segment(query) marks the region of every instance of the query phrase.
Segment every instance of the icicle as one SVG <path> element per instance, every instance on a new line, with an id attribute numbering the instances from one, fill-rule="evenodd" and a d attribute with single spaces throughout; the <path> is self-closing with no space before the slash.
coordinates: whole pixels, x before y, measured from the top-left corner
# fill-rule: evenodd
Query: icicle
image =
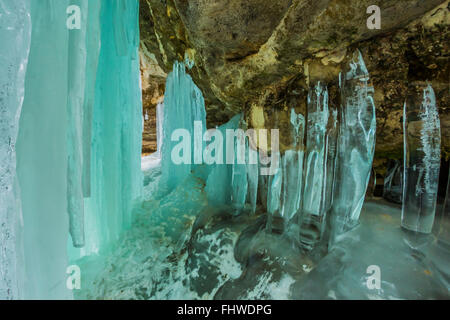
<path id="1" fill-rule="evenodd" d="M 121 0 L 117 0 L 113 2 L 114 9 L 113 7 L 113 20 L 114 22 L 112 26 L 113 31 L 114 35 L 114 39 L 115 49 L 118 56 L 126 56 L 129 51 L 128 46 L 127 20 L 127 13 L 126 9 L 127 5 L 127 1 Z"/>
<path id="2" fill-rule="evenodd" d="M 311 248 L 320 238 L 323 232 L 325 224 L 325 204 L 330 201 L 326 198 L 327 194 L 327 139 L 326 132 L 329 118 L 328 103 L 328 95 L 327 88 L 319 82 L 310 92 L 308 96 L 306 149 L 305 162 L 302 217 L 302 224 L 301 229 L 302 235 L 301 239 L 306 247 Z"/>
<path id="3" fill-rule="evenodd" d="M 246 159 L 246 151 L 248 148 L 248 140 L 247 140 L 243 130 L 239 129 L 237 132 L 237 136 L 235 139 L 235 158 L 232 171 L 232 204 L 237 213 L 241 211 L 245 205 L 248 188 L 247 172 Z"/>
<path id="4" fill-rule="evenodd" d="M 203 149 L 203 141 L 200 145 L 194 140 L 195 136 L 194 132 L 195 122 L 201 126 L 202 130 L 199 134 L 201 140 L 206 126 L 206 115 L 204 99 L 201 92 L 186 72 L 184 63 L 174 62 L 173 73 L 170 73 L 167 79 L 164 106 L 164 120 L 163 125 L 164 129 L 162 161 L 162 170 L 161 187 L 166 188 L 169 193 L 190 174 L 199 152 L 200 156 Z M 180 144 L 180 140 L 176 141 L 172 141 L 172 135 L 175 131 L 180 132 L 179 128 L 190 135 L 190 146 L 192 146 L 192 152 L 184 151 L 188 153 L 189 160 L 188 163 L 177 164 L 173 162 L 172 155 L 176 146 Z"/>
<path id="5" fill-rule="evenodd" d="M 31 7 L 32 38 L 25 84 L 25 95 L 22 112 L 20 118 L 19 134 L 17 142 L 17 173 L 20 186 L 23 216 L 23 226 L 26 281 L 24 291 L 24 299 L 67 299 L 73 296 L 66 286 L 66 269 L 68 265 L 67 252 L 67 241 L 69 237 L 69 228 L 67 210 L 67 125 L 68 65 L 69 31 L 66 27 L 66 10 L 70 1 L 38 1 L 32 0 Z"/>
<path id="6" fill-rule="evenodd" d="M 331 209 L 334 197 L 335 172 L 336 166 L 337 145 L 338 129 L 338 115 L 336 107 L 330 104 L 329 109 L 329 113 L 328 124 L 326 134 L 326 164 L 325 169 L 326 171 L 324 175 L 325 179 L 325 194 L 323 208 L 323 210 L 326 214 Z"/>
<path id="7" fill-rule="evenodd" d="M 282 177 L 283 173 L 281 167 L 278 167 L 275 174 L 268 177 L 268 181 L 267 204 L 267 210 L 269 215 L 272 216 L 276 213 L 279 213 L 280 207 L 280 203 L 282 183 Z M 280 159 L 279 151 L 278 153 L 278 159 Z"/>
<path id="8" fill-rule="evenodd" d="M 84 143 L 91 146 L 90 157 L 90 164 L 84 163 L 85 171 L 85 183 L 90 182 L 90 197 L 85 200 L 85 230 L 86 244 L 82 250 L 71 249 L 69 253 L 72 259 L 98 252 L 107 247 L 120 236 L 123 231 L 131 225 L 131 215 L 133 207 L 141 195 L 142 181 L 141 163 L 142 117 L 141 92 L 139 82 L 140 69 L 138 60 L 133 58 L 137 53 L 139 45 L 127 40 L 121 44 L 127 47 L 120 53 L 116 52 L 117 34 L 111 27 L 118 21 L 120 28 L 125 28 L 124 33 L 128 33 L 130 28 L 134 30 L 138 13 L 137 1 L 122 0 L 97 2 L 89 0 L 92 16 L 88 15 L 88 39 L 89 47 L 88 51 L 87 68 L 97 65 L 97 72 L 95 80 L 95 99 L 91 97 L 94 82 L 86 83 L 86 95 L 85 106 L 89 109 L 93 105 L 92 121 L 85 119 Z M 101 5 L 100 17 L 96 16 Z M 89 152 L 85 152 L 84 158 L 88 158 Z M 99 26 L 101 29 L 100 39 L 98 36 Z M 117 21 L 113 18 L 121 14 Z M 99 56 L 98 52 L 100 40 L 101 44 Z M 119 6 L 121 11 L 116 11 Z M 88 74 L 93 71 L 88 69 Z M 97 19 L 102 23 L 99 25 Z"/>
<path id="9" fill-rule="evenodd" d="M 205 190 L 207 194 L 208 203 L 211 205 L 229 205 L 231 202 L 231 190 L 233 165 L 224 163 L 222 164 L 215 164 L 212 169 L 207 179 Z M 218 129 L 221 133 L 222 137 L 226 137 L 226 130 L 236 130 L 239 126 L 242 115 L 238 114 L 232 118 L 229 122 L 219 127 Z M 227 144 L 235 143 L 233 139 L 227 139 L 223 144 L 222 154 L 226 155 Z M 232 148 L 229 144 L 228 148 Z"/>
<path id="10" fill-rule="evenodd" d="M 83 247 L 85 243 L 84 228 L 84 202 L 82 181 L 83 171 L 83 111 L 86 76 L 87 40 L 87 24 L 86 17 L 88 13 L 88 0 L 79 0 L 74 2 L 81 10 L 81 28 L 75 32 L 69 32 L 69 52 L 68 77 L 67 113 L 68 121 L 68 151 L 67 184 L 67 200 L 69 219 L 69 229 L 74 247 Z"/>
<path id="11" fill-rule="evenodd" d="M 156 115 L 157 125 L 156 123 L 157 131 L 157 155 L 159 158 L 161 157 L 163 141 L 163 129 L 164 109 L 164 105 L 163 103 L 157 103 Z"/>
<path id="12" fill-rule="evenodd" d="M 333 209 L 332 243 L 337 236 L 357 225 L 369 180 L 374 154 L 376 123 L 375 108 L 373 97 L 374 90 L 369 81 L 369 75 L 361 54 L 358 49 L 354 54 L 347 73 L 340 75 L 342 105 L 341 105 L 336 169 Z"/>
<path id="13" fill-rule="evenodd" d="M 415 92 L 408 95 L 404 108 L 404 181 L 402 215 L 402 227 L 412 231 L 423 233 L 431 233 L 435 215 L 439 177 L 440 163 L 440 153 L 441 139 L 439 115 L 437 109 L 435 94 L 430 84 L 420 90 L 422 95 L 420 98 Z"/>
<path id="14" fill-rule="evenodd" d="M 86 199 L 91 196 L 91 157 L 92 137 L 93 115 L 93 111 L 95 100 L 95 85 L 97 77 L 97 72 L 100 49 L 100 45 L 101 27 L 100 22 L 101 0 L 89 0 L 87 28 L 88 28 L 86 45 L 89 50 L 86 62 L 86 80 L 84 97 L 83 116 L 83 194 Z"/>
<path id="15" fill-rule="evenodd" d="M 254 213 L 256 212 L 256 208 L 258 191 L 259 173 L 258 156 L 258 152 L 252 148 L 249 142 L 248 147 L 248 154 L 247 171 L 248 193 L 248 199 L 250 203 L 251 207 L 251 212 Z"/>
<path id="16" fill-rule="evenodd" d="M 0 195 L 0 300 L 11 299 L 21 299 L 23 293 L 21 289 L 23 282 L 22 243 L 19 231 L 21 227 L 21 211 L 17 185 L 16 166 L 16 152 L 15 148 L 19 127 L 19 118 L 23 103 L 25 75 L 27 69 L 31 30 L 30 15 L 30 5 L 28 0 L 1 0 L 0 5 L 0 56 Z"/>
<path id="17" fill-rule="evenodd" d="M 300 207 L 301 201 L 301 196 L 303 177 L 303 160 L 304 156 L 303 145 L 303 141 L 305 125 L 305 121 L 303 115 L 295 113 L 294 109 L 291 109 L 291 115 L 290 120 L 292 127 L 293 135 L 294 139 L 293 150 L 287 150 L 282 158 L 283 183 L 282 202 L 281 215 L 284 219 L 286 224 L 290 221 L 297 212 Z"/>

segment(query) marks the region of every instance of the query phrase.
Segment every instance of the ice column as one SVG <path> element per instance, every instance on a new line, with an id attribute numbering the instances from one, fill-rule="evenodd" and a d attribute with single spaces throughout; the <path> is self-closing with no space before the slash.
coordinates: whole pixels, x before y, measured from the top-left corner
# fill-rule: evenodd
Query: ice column
<path id="1" fill-rule="evenodd" d="M 84 94 L 86 79 L 86 72 L 87 46 L 86 48 L 88 0 L 76 0 L 71 3 L 77 6 L 81 9 L 81 18 L 80 29 L 69 32 L 68 94 L 67 99 L 67 111 L 68 123 L 67 140 L 68 144 L 67 148 L 68 154 L 67 183 L 67 200 L 69 219 L 69 227 L 70 233 L 74 247 L 83 247 L 85 243 L 84 228 L 84 204 L 83 185 L 82 181 L 83 177 L 83 118 Z"/>
<path id="2" fill-rule="evenodd" d="M 30 8 L 29 0 L 0 0 L 0 54 L 0 300 L 23 298 L 21 287 L 23 283 L 23 263 L 21 233 L 22 227 L 19 191 L 17 187 L 16 166 L 16 142 L 18 131 L 20 114 L 24 97 L 24 90 L 25 74 L 27 67 L 31 33 Z"/>
<path id="3" fill-rule="evenodd" d="M 308 247 L 312 247 L 319 239 L 323 232 L 325 224 L 326 204 L 329 200 L 327 198 L 327 161 L 328 156 L 327 139 L 327 129 L 329 116 L 328 103 L 328 94 L 326 86 L 318 82 L 314 88 L 310 90 L 308 97 L 307 112 L 307 126 L 306 151 L 304 173 L 305 179 L 303 193 L 302 223 L 301 230 L 301 241 Z"/>
<path id="4" fill-rule="evenodd" d="M 207 194 L 208 204 L 211 205 L 229 205 L 231 202 L 231 191 L 233 164 L 228 164 L 224 161 L 212 165 L 211 171 L 207 179 L 205 190 Z M 217 135 L 217 139 L 221 137 L 226 137 L 226 131 L 231 130 L 235 131 L 239 126 L 242 115 L 239 114 L 234 116 L 231 120 L 217 129 L 221 133 Z M 222 157 L 225 159 L 227 144 L 234 144 L 235 139 L 231 140 L 227 139 L 226 141 L 222 141 Z M 231 149 L 231 146 L 227 147 Z"/>
<path id="5" fill-rule="evenodd" d="M 421 87 L 419 95 L 412 87 L 412 93 L 408 95 L 404 108 L 404 181 L 402 215 L 402 227 L 412 231 L 423 233 L 431 233 L 435 215 L 439 176 L 440 164 L 440 151 L 441 139 L 439 115 L 437 109 L 435 94 L 430 84 Z"/>
<path id="6" fill-rule="evenodd" d="M 348 71 L 340 75 L 341 103 L 337 149 L 337 157 L 333 205 L 333 232 L 332 241 L 338 235 L 355 226 L 358 222 L 370 176 L 374 153 L 376 125 L 375 107 L 373 97 L 374 89 L 370 83 L 368 70 L 358 49 L 353 55 Z"/>
<path id="7" fill-rule="evenodd" d="M 68 66 L 69 31 L 66 26 L 66 11 L 70 1 L 31 0 L 32 37 L 25 86 L 25 96 L 21 115 L 17 145 L 17 171 L 21 194 L 24 230 L 24 245 L 26 277 L 24 299 L 61 299 L 70 298 L 73 293 L 66 288 L 67 247 L 69 225 L 67 209 L 67 126 Z"/>
<path id="8" fill-rule="evenodd" d="M 231 185 L 232 191 L 232 205 L 238 214 L 244 207 L 247 198 L 248 186 L 247 173 L 248 155 L 248 140 L 242 127 L 243 127 L 242 122 L 243 124 L 242 118 L 240 124 L 240 129 L 236 130 L 233 135 L 227 134 L 227 143 L 231 138 L 234 142 L 235 149 L 227 149 L 227 155 L 233 152 L 235 156 L 234 158 L 232 170 L 232 181 Z"/>
<path id="9" fill-rule="evenodd" d="M 300 114 L 296 114 L 294 109 L 292 107 L 290 115 L 290 121 L 293 138 L 293 148 L 290 150 L 286 150 L 283 156 L 281 165 L 283 173 L 283 183 L 282 200 L 281 215 L 287 224 L 291 220 L 300 208 L 302 192 L 303 170 L 303 161 L 304 155 L 303 146 L 303 142 L 305 127 L 305 121 L 304 116 Z"/>
<path id="10" fill-rule="evenodd" d="M 99 36 L 89 33 L 93 37 L 88 39 L 90 44 L 88 62 L 98 66 L 95 82 L 95 95 L 92 113 L 92 128 L 90 134 L 86 133 L 86 143 L 91 145 L 90 169 L 86 168 L 90 173 L 90 197 L 85 199 L 86 245 L 79 255 L 88 255 L 108 248 L 111 243 L 118 239 L 121 232 L 130 226 L 132 209 L 141 196 L 142 174 L 140 169 L 142 132 L 142 115 L 141 94 L 139 82 L 140 70 L 138 55 L 139 37 L 138 23 L 139 1 L 119 0 L 116 1 L 101 1 L 100 22 L 100 34 L 101 48 L 97 61 L 98 45 L 95 40 Z M 96 3 L 90 20 L 92 33 L 98 32 L 98 25 L 95 20 L 98 12 L 98 3 Z M 92 87 L 90 81 L 86 90 L 91 93 Z M 89 102 L 93 98 L 86 93 Z M 75 258 L 75 252 L 70 257 Z M 89 0 L 90 5 L 95 2 Z"/>
<path id="11" fill-rule="evenodd" d="M 166 188 L 166 192 L 170 192 L 190 174 L 194 164 L 202 164 L 203 138 L 203 134 L 206 127 L 206 114 L 204 101 L 202 93 L 186 72 L 184 63 L 175 62 L 173 68 L 167 79 L 164 106 L 164 120 L 163 124 L 164 130 L 164 140 L 162 158 L 162 167 L 161 188 Z M 181 158 L 181 162 L 176 164 L 175 158 Z M 196 129 L 194 122 L 198 123 Z M 200 142 L 196 138 L 200 137 Z"/>
<path id="12" fill-rule="evenodd" d="M 258 194 L 259 174 L 259 168 L 258 159 L 259 155 L 257 149 L 256 151 L 256 146 L 253 146 L 249 137 L 248 148 L 248 160 L 246 169 L 247 169 L 248 196 L 248 201 L 250 204 L 252 213 L 256 213 L 257 198 Z M 256 131 L 252 131 L 254 135 Z"/>
<path id="13" fill-rule="evenodd" d="M 83 117 L 83 174 L 82 178 L 83 188 L 83 194 L 85 198 L 89 198 L 91 195 L 91 156 L 92 138 L 93 112 L 95 101 L 95 91 L 98 65 L 101 42 L 100 40 L 101 34 L 101 21 L 100 17 L 101 9 L 101 0 L 89 0 L 88 4 L 87 21 L 86 48 L 89 51 L 86 58 L 85 89 L 84 94 Z"/>
<path id="14" fill-rule="evenodd" d="M 160 159 L 161 157 L 163 141 L 163 129 L 164 109 L 164 105 L 163 103 L 159 103 L 157 104 L 156 113 L 156 118 L 157 122 L 156 126 L 157 134 L 157 155 Z"/>
<path id="15" fill-rule="evenodd" d="M 267 210 L 269 215 L 272 216 L 276 214 L 276 213 L 280 214 L 281 204 L 281 197 L 282 183 L 283 171 L 280 165 L 276 170 L 276 171 L 273 175 L 269 175 L 268 180 L 267 204 Z M 277 150 L 276 158 L 281 159 L 280 154 Z"/>

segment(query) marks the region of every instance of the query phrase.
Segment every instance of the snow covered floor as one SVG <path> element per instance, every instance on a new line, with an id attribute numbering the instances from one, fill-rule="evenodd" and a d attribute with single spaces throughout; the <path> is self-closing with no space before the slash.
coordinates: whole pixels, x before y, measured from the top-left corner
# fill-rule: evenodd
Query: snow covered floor
<path id="1" fill-rule="evenodd" d="M 400 228 L 400 208 L 382 200 L 366 201 L 361 216 L 361 224 L 342 238 L 334 249 L 321 259 L 307 256 L 282 235 L 265 231 L 265 215 L 262 211 L 253 216 L 244 214 L 237 217 L 230 216 L 231 208 L 212 208 L 208 206 L 204 190 L 204 182 L 193 175 L 169 195 L 158 197 L 157 186 L 160 175 L 160 167 L 156 166 L 145 171 L 145 202 L 135 212 L 135 221 L 131 230 L 127 231 L 109 255 L 86 258 L 78 262 L 82 270 L 82 289 L 76 294 L 76 298 L 89 299 L 449 299 L 450 254 L 447 248 L 440 246 L 432 236 L 416 240 Z M 380 271 L 381 288 L 368 288 L 367 281 L 373 272 L 367 273 L 368 266 L 378 266 Z"/>

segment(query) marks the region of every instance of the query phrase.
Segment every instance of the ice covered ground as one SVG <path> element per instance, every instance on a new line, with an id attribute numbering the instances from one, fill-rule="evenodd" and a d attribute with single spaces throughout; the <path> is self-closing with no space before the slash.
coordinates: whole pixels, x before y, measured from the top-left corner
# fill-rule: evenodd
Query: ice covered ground
<path id="1" fill-rule="evenodd" d="M 131 229 L 126 232 L 110 253 L 77 261 L 82 271 L 82 289 L 76 293 L 75 298 L 104 299 L 449 299 L 450 253 L 431 236 L 419 240 L 404 232 L 400 227 L 401 208 L 382 200 L 365 201 L 362 211 L 360 225 L 342 237 L 336 246 L 324 258 L 319 254 L 307 256 L 280 233 L 275 231 L 269 234 L 264 227 L 266 222 L 266 213 L 259 211 L 254 217 L 244 213 L 240 216 L 232 216 L 228 207 L 208 207 L 202 178 L 193 173 L 177 188 L 166 196 L 158 195 L 158 184 L 161 170 L 159 166 L 149 166 L 145 173 L 145 201 L 135 212 L 135 220 Z M 367 271 L 370 266 L 380 267 L 381 288 L 368 288 L 367 281 L 373 273 Z"/>

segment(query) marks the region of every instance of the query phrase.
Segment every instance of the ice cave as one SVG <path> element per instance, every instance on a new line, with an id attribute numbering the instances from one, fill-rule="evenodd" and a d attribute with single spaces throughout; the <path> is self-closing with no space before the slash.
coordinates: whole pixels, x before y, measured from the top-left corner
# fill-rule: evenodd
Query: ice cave
<path id="1" fill-rule="evenodd" d="M 449 0 L 323 1 L 295 0 L 216 0 L 0 0 L 0 300 L 91 300 L 205 300 L 450 299 L 450 4 Z"/>

